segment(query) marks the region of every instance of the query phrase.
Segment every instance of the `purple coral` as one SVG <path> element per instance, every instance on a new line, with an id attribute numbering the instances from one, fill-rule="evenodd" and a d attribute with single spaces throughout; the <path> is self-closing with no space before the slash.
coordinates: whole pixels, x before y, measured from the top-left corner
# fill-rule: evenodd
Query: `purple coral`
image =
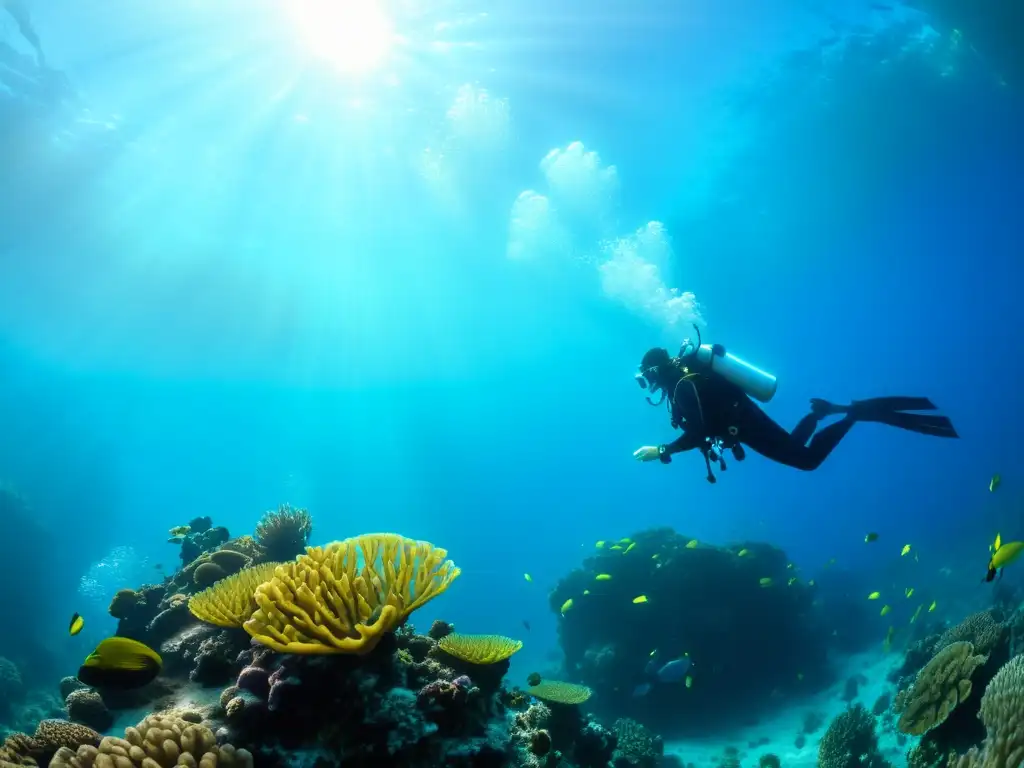
<path id="1" fill-rule="evenodd" d="M 250 692 L 264 700 L 268 699 L 271 689 L 270 672 L 260 667 L 254 666 L 247 666 L 240 673 L 237 680 L 237 687 Z"/>
<path id="2" fill-rule="evenodd" d="M 289 674 L 286 668 L 282 666 L 273 672 L 269 677 L 270 686 L 267 701 L 269 711 L 276 711 L 282 707 L 293 690 L 301 685 L 300 678 Z"/>

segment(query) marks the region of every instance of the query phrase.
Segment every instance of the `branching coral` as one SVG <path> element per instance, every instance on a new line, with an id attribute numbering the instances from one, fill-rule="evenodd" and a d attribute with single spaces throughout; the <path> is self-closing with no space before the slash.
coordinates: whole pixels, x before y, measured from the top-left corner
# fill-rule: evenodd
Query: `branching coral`
<path id="1" fill-rule="evenodd" d="M 976 747 L 957 760 L 951 760 L 950 765 L 959 768 L 1017 768 L 1024 763 L 1024 654 L 1014 658 L 999 670 L 987 687 L 981 702 L 981 718 L 986 728 L 987 736 L 983 746 L 979 751 Z"/>
<path id="2" fill-rule="evenodd" d="M 218 746 L 216 738 L 210 728 L 173 716 L 151 715 L 134 728 L 126 728 L 124 738 L 104 737 L 98 747 L 80 746 L 75 752 L 66 747 L 59 749 L 50 764 L 52 768 L 172 768 L 177 765 L 192 768 L 252 768 L 253 762 L 251 754 L 245 750 L 236 750 L 230 745 Z"/>
<path id="3" fill-rule="evenodd" d="M 956 642 L 938 652 L 919 674 L 913 686 L 902 699 L 903 712 L 898 723 L 899 731 L 911 735 L 921 735 L 944 722 L 956 706 L 970 695 L 972 689 L 971 676 L 977 668 L 986 662 L 987 655 L 974 655 L 974 646 L 968 642 Z"/>
<path id="4" fill-rule="evenodd" d="M 617 748 L 613 758 L 613 765 L 618 766 L 636 766 L 640 768 L 654 768 L 660 764 L 664 750 L 663 739 L 638 722 L 628 718 L 623 718 L 616 721 L 613 726 L 616 737 Z"/>
<path id="5" fill-rule="evenodd" d="M 267 512 L 256 526 L 256 539 L 265 551 L 269 560 L 288 560 L 300 554 L 306 546 L 312 531 L 312 518 L 305 509 L 295 509 L 285 503 L 276 511 Z"/>
<path id="6" fill-rule="evenodd" d="M 539 699 L 549 702 L 563 704 L 582 704 L 590 698 L 593 692 L 589 687 L 567 682 L 543 680 L 536 685 L 526 688 L 529 694 Z"/>
<path id="7" fill-rule="evenodd" d="M 368 653 L 375 647 L 384 633 L 394 631 L 415 610 L 446 590 L 461 571 L 447 557 L 447 550 L 393 534 L 369 534 L 310 549 L 293 562 L 278 566 L 272 579 L 257 588 L 255 595 L 258 608 L 243 626 L 258 642 L 279 652 L 306 654 Z"/>
<path id="8" fill-rule="evenodd" d="M 520 650 L 523 645 L 521 641 L 498 635 L 466 635 L 452 633 L 438 640 L 438 648 L 450 655 L 464 662 L 480 665 L 493 664 L 507 659 Z"/>
<path id="9" fill-rule="evenodd" d="M 201 621 L 225 628 L 239 628 L 251 617 L 257 606 L 254 597 L 257 587 L 272 579 L 277 563 L 266 563 L 242 570 L 217 582 L 189 599 L 188 606 L 192 614 Z"/>

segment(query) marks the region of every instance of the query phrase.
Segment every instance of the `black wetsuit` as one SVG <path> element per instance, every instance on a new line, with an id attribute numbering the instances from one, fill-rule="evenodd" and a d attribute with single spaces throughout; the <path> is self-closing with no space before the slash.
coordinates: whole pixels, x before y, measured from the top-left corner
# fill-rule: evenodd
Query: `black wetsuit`
<path id="1" fill-rule="evenodd" d="M 803 470 L 814 470 L 824 461 L 856 422 L 848 416 L 814 433 L 821 417 L 813 412 L 803 418 L 790 433 L 770 417 L 741 389 L 713 372 L 684 375 L 668 393 L 673 426 L 682 428 L 685 434 L 663 447 L 666 455 L 694 449 L 706 450 L 709 440 L 721 440 L 726 449 L 741 444 L 776 462 Z"/>

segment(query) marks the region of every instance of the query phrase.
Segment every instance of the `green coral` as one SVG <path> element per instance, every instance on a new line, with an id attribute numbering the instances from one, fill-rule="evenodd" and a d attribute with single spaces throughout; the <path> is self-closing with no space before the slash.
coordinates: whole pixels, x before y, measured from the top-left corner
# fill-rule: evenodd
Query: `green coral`
<path id="1" fill-rule="evenodd" d="M 988 655 L 975 655 L 973 645 L 969 642 L 955 642 L 938 652 L 928 664 L 922 669 L 912 687 L 902 699 L 901 705 L 903 709 L 898 725 L 900 732 L 910 735 L 921 735 L 942 724 L 957 705 L 969 696 L 973 688 L 971 677 L 975 670 L 987 661 Z"/>
<path id="2" fill-rule="evenodd" d="M 879 753 L 874 719 L 862 705 L 856 704 L 833 719 L 819 744 L 818 768 L 884 768 L 889 765 Z"/>

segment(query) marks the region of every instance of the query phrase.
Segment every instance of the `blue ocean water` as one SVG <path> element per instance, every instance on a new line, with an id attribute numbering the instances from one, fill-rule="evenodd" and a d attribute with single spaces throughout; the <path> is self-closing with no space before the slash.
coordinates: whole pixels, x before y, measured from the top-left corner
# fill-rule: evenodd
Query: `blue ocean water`
<path id="1" fill-rule="evenodd" d="M 865 593 L 904 576 L 903 544 L 920 557 L 916 579 L 953 622 L 990 602 L 983 578 L 993 537 L 1024 538 L 1017 429 L 1024 419 L 1017 388 L 1024 109 L 1019 78 L 986 43 L 960 31 L 955 12 L 853 2 L 675 3 L 385 2 L 386 22 L 356 10 L 335 29 L 317 3 L 87 3 L 65 1 L 29 6 L 40 49 L 0 10 L 0 477 L 30 508 L 3 519 L 0 651 L 38 680 L 56 677 L 117 625 L 104 611 L 113 592 L 178 566 L 166 531 L 201 514 L 241 535 L 282 502 L 309 509 L 317 543 L 385 530 L 444 546 L 464 575 L 416 618 L 417 625 L 442 617 L 464 630 L 523 638 L 512 675 L 558 664 L 558 613 L 549 603 L 549 591 L 603 541 L 666 525 L 703 542 L 768 541 L 810 578 L 834 568 Z M 631 452 L 675 438 L 664 409 L 648 407 L 632 376 L 648 347 L 676 349 L 697 323 L 701 334 L 780 377 L 768 413 L 789 430 L 816 396 L 839 402 L 890 394 L 927 395 L 955 422 L 960 440 L 935 440 L 874 424 L 857 425 L 819 470 L 801 473 L 752 454 L 707 484 L 699 454 L 641 465 Z M 891 621 L 908 621 L 912 606 L 876 623 L 878 645 Z M 67 637 L 68 616 L 86 616 L 83 639 Z M 1022 585 L 1022 567 L 1007 569 L 1005 583 Z"/>

